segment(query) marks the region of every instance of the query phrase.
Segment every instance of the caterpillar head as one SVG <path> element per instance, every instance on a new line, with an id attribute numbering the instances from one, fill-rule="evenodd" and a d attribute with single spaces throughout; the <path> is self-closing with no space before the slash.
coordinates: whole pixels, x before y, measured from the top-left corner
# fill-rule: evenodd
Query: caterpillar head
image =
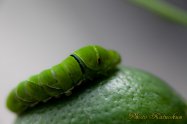
<path id="1" fill-rule="evenodd" d="M 105 72 L 109 70 L 114 68 L 116 65 L 120 63 L 121 59 L 120 55 L 115 51 L 113 50 L 107 50 L 104 48 L 100 46 L 95 45 L 93 46 L 87 46 L 80 49 L 74 52 L 84 63 L 88 68 L 92 70 Z"/>

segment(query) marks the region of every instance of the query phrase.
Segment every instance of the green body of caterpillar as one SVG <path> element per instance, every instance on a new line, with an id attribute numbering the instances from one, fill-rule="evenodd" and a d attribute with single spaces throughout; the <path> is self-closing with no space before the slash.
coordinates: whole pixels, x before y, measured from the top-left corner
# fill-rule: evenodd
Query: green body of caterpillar
<path id="1" fill-rule="evenodd" d="M 44 70 L 38 74 L 30 77 L 28 79 L 21 82 L 11 91 L 7 99 L 7 106 L 10 110 L 14 112 L 19 113 L 25 110 L 28 106 L 33 106 L 39 102 L 48 100 L 48 99 L 52 97 L 57 96 L 63 93 L 68 94 L 74 86 L 75 86 L 79 84 L 84 80 L 88 79 L 92 79 L 97 75 L 107 74 L 107 70 L 108 71 L 114 68 L 120 61 L 120 55 L 115 51 L 111 50 L 107 50 L 100 46 L 94 45 L 92 46 L 87 46 L 80 49 L 76 51 L 60 63 L 54 66 L 49 69 Z"/>

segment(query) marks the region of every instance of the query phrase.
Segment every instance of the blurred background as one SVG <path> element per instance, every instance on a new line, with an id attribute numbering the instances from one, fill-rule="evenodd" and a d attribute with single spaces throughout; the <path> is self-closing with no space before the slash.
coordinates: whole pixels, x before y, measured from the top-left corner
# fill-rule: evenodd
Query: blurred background
<path id="1" fill-rule="evenodd" d="M 52 0 L 34 0 L 30 1 L 20 0 L 8 0 L 4 1 L 0 0 L 0 81 L 0 124 L 12 124 L 16 116 L 16 115 L 7 110 L 5 105 L 6 97 L 11 89 L 15 87 L 18 82 L 33 74 L 37 73 L 58 63 L 75 50 L 83 46 L 90 44 L 97 44 L 119 51 L 123 59 L 122 64 L 143 69 L 153 73 L 166 81 L 180 94 L 186 99 L 187 99 L 187 45 L 187 28 L 167 21 L 143 9 L 131 4 L 126 0 Z M 171 3 L 187 11 L 187 2 L 184 0 L 166 0 Z"/>

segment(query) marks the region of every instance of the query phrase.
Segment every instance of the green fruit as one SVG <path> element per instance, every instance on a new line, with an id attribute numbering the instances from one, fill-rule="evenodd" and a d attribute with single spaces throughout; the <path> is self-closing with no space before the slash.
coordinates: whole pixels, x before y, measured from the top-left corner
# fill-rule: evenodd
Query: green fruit
<path id="1" fill-rule="evenodd" d="M 141 70 L 123 66 L 119 66 L 118 69 L 107 78 L 103 79 L 97 79 L 97 81 L 91 81 L 83 84 L 74 89 L 72 96 L 62 96 L 61 98 L 53 99 L 45 103 L 40 104 L 19 115 L 14 124 L 134 124 L 138 123 L 145 124 L 143 123 L 150 124 L 156 123 L 169 124 L 183 124 L 187 123 L 187 114 L 186 116 L 187 107 L 183 99 L 170 87 L 162 80 L 155 76 L 151 74 Z"/>

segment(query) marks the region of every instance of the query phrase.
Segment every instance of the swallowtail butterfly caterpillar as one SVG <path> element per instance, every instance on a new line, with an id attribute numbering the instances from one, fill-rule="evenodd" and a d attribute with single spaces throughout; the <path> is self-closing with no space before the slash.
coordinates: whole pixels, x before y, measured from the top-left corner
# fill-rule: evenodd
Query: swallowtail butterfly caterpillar
<path id="1" fill-rule="evenodd" d="M 114 69 L 116 65 L 120 62 L 121 59 L 119 54 L 116 51 L 112 50 L 107 50 L 104 48 L 100 46 L 96 45 L 89 45 L 91 46 L 86 46 L 76 51 L 64 60 L 58 64 L 48 69 L 42 71 L 38 74 L 32 76 L 27 79 L 20 82 L 9 94 L 7 100 L 7 106 L 10 110 L 14 112 L 19 113 L 23 111 L 27 108 L 31 106 L 33 106 L 39 102 L 45 101 L 51 98 L 52 97 L 57 96 L 64 93 L 69 94 L 73 88 L 75 86 L 81 83 L 83 80 L 92 79 L 97 75 L 106 75 L 109 70 Z"/>

